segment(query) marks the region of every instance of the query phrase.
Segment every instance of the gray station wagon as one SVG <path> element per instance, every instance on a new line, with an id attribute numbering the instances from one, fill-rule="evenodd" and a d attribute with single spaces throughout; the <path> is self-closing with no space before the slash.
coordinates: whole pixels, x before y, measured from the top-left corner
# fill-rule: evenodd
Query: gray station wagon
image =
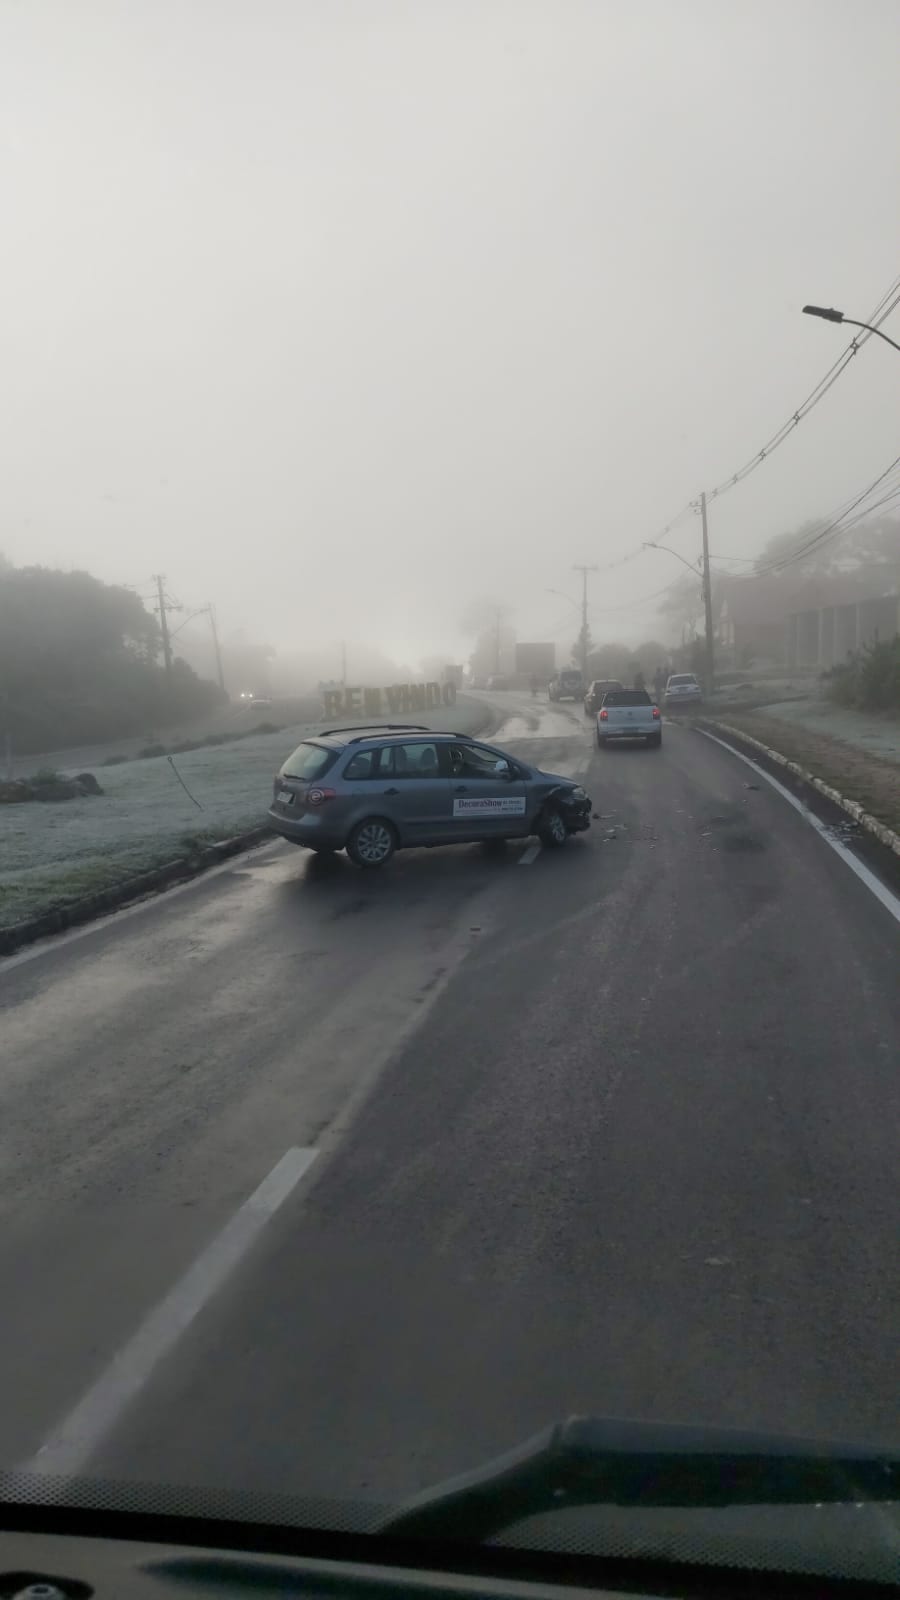
<path id="1" fill-rule="evenodd" d="M 463 734 L 433 731 L 415 726 L 368 726 L 364 729 L 334 729 L 312 737 L 300 744 L 277 773 L 268 821 L 284 839 L 324 854 L 344 849 L 358 866 L 379 867 L 399 848 L 536 836 L 547 846 L 558 847 L 573 833 L 590 828 L 592 800 L 573 780 L 541 771 L 506 753 Z"/>

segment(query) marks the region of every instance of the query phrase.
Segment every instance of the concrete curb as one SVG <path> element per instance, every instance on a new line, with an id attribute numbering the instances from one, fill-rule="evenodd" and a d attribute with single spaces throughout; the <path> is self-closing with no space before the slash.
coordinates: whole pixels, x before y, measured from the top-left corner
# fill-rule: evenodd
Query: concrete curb
<path id="1" fill-rule="evenodd" d="M 0 956 L 9 955 L 23 946 L 83 924 L 146 896 L 159 893 L 178 882 L 188 881 L 230 857 L 260 845 L 275 837 L 266 824 L 238 835 L 206 845 L 187 857 L 175 859 L 159 867 L 123 880 L 95 894 L 52 909 L 34 918 L 0 929 Z"/>
<path id="2" fill-rule="evenodd" d="M 850 816 L 859 826 L 900 857 L 900 835 L 865 811 L 860 803 L 847 797 L 778 751 L 767 746 L 742 730 L 717 720 L 707 718 L 698 720 L 696 725 L 700 728 L 706 727 L 729 736 L 736 741 L 757 751 L 811 787 Z"/>

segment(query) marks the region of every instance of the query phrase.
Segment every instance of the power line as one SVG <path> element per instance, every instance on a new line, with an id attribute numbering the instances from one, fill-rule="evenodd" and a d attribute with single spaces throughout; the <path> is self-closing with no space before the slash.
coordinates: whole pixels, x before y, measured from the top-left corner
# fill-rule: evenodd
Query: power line
<path id="1" fill-rule="evenodd" d="M 779 572 L 801 560 L 825 541 L 863 520 L 876 509 L 900 494 L 900 489 L 894 489 L 881 501 L 864 509 L 857 518 L 848 523 L 847 519 L 850 513 L 872 494 L 900 465 L 900 454 L 866 488 L 857 495 L 818 532 L 784 557 L 772 561 L 755 572 L 742 575 L 735 581 L 750 582 L 774 572 Z"/>
<path id="2" fill-rule="evenodd" d="M 814 409 L 837 380 L 861 347 L 873 335 L 868 331 L 864 331 L 853 339 L 806 398 L 764 444 L 743 466 L 708 492 L 708 500 L 718 498 L 741 482 L 755 470 L 785 441 L 804 418 Z M 900 276 L 897 276 L 866 320 L 876 328 L 885 320 L 900 303 Z"/>
<path id="3" fill-rule="evenodd" d="M 618 613 L 634 609 L 648 604 L 654 600 L 679 588 L 684 580 L 679 578 L 653 593 L 619 605 L 610 607 L 593 607 L 594 612 L 598 614 L 607 614 Z"/>
<path id="4" fill-rule="evenodd" d="M 872 336 L 870 332 L 864 331 L 853 339 L 806 398 L 766 442 L 742 467 L 707 493 L 708 502 L 719 498 L 740 483 L 763 463 L 793 432 L 800 423 L 824 397 L 861 347 Z M 651 540 L 646 540 L 620 557 L 599 567 L 600 572 L 610 571 L 629 563 L 643 553 L 645 549 L 657 544 L 698 509 L 698 500 L 688 502 Z M 897 275 L 866 320 L 875 327 L 880 326 L 900 303 L 900 275 Z M 721 557 L 715 559 L 751 564 L 756 558 Z"/>
<path id="5" fill-rule="evenodd" d="M 599 566 L 596 570 L 602 573 L 615 569 L 629 563 L 642 554 L 649 544 L 654 544 L 663 539 L 695 511 L 696 502 L 688 502 L 667 524 L 656 533 L 652 541 L 642 541 L 639 545 L 612 561 Z"/>

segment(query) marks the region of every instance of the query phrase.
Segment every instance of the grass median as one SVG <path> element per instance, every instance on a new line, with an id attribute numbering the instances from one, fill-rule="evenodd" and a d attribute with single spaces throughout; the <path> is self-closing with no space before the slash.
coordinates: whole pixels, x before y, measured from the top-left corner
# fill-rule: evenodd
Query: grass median
<path id="1" fill-rule="evenodd" d="M 61 909 L 176 860 L 191 861 L 205 845 L 247 832 L 265 823 L 274 773 L 297 743 L 323 725 L 318 722 L 245 738 L 236 743 L 195 749 L 173 756 L 174 765 L 163 755 L 94 768 L 104 794 L 56 803 L 37 802 L 0 805 L 0 932 Z M 449 723 L 463 731 L 479 732 L 490 715 L 484 705 L 461 695 L 455 707 L 411 715 L 408 719 L 438 728 Z"/>

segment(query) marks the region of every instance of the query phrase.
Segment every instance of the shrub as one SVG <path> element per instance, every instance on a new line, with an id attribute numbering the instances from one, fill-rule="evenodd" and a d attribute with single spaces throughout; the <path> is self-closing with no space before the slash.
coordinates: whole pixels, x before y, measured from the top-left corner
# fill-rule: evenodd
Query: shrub
<path id="1" fill-rule="evenodd" d="M 147 759 L 167 755 L 166 746 L 160 743 L 155 743 L 146 746 L 140 750 L 137 755 L 137 759 Z"/>
<path id="2" fill-rule="evenodd" d="M 900 710 L 900 635 L 895 635 L 892 639 L 866 646 L 845 663 L 835 667 L 827 676 L 827 691 L 830 698 L 839 704 L 863 710 Z"/>

